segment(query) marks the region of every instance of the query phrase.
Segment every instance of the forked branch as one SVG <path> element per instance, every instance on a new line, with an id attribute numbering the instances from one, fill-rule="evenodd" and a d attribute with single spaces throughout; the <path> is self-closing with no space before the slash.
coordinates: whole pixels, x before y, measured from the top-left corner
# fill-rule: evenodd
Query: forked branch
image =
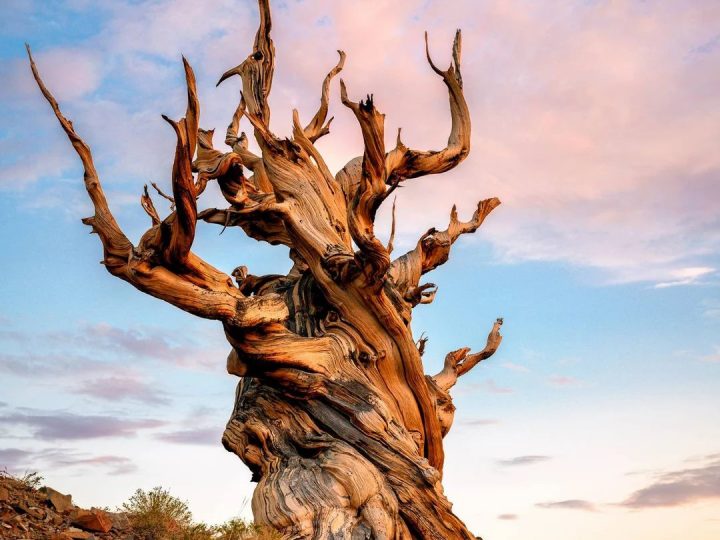
<path id="1" fill-rule="evenodd" d="M 96 170 L 90 148 L 75 132 L 72 122 L 63 115 L 57 102 L 42 80 L 38 71 L 31 52 L 30 46 L 26 43 L 26 48 L 34 78 L 42 93 L 48 102 L 82 162 L 84 170 L 84 183 L 95 210 L 94 216 L 83 219 L 83 223 L 91 226 L 93 231 L 99 235 L 104 249 L 104 256 L 103 261 L 107 269 L 115 275 L 120 274 L 132 249 L 132 244 L 120 228 L 110 210 Z"/>
<path id="2" fill-rule="evenodd" d="M 269 0 L 259 0 L 260 22 L 254 43 L 253 52 L 239 65 L 225 72 L 218 81 L 217 86 L 233 75 L 241 76 L 243 83 L 243 93 L 247 106 L 247 116 L 263 126 L 269 133 L 270 111 L 268 100 L 272 84 L 274 70 L 275 48 L 270 33 L 272 27 Z"/>
<path id="3" fill-rule="evenodd" d="M 332 117 L 325 124 L 329 108 L 329 98 L 330 84 L 332 80 L 343 68 L 346 56 L 345 51 L 337 50 L 340 58 L 336 66 L 328 73 L 323 82 L 321 94 L 321 101 L 319 109 L 311 121 L 304 129 L 306 137 L 313 143 L 321 137 L 329 133 L 330 125 L 333 119 Z"/>
<path id="4" fill-rule="evenodd" d="M 429 50 L 427 31 L 425 35 L 425 43 L 427 60 L 434 72 L 441 76 L 448 89 L 451 118 L 451 130 L 446 147 L 438 151 L 421 151 L 410 149 L 403 144 L 398 135 L 398 145 L 387 155 L 388 183 L 394 183 L 406 179 L 445 172 L 453 168 L 468 155 L 470 148 L 471 125 L 469 112 L 463 92 L 460 65 L 462 36 L 460 30 L 457 30 L 453 45 L 453 59 L 449 68 L 444 71 L 438 68 L 432 60 Z"/>
<path id="5" fill-rule="evenodd" d="M 368 95 L 365 101 L 355 102 L 349 100 L 344 82 L 341 78 L 341 102 L 353 111 L 361 127 L 365 149 L 362 160 L 360 184 L 353 198 L 348 201 L 348 222 L 353 239 L 360 249 L 361 263 L 370 282 L 377 283 L 385 274 L 390 265 L 389 252 L 374 234 L 374 224 L 376 212 L 386 195 L 386 180 L 384 134 L 384 116 L 374 107 L 373 95 Z"/>
<path id="6" fill-rule="evenodd" d="M 71 122 L 62 113 L 57 102 L 40 77 L 29 46 L 27 50 L 33 75 L 41 91 L 53 110 L 83 164 L 85 185 L 95 210 L 94 216 L 83 219 L 99 236 L 104 248 L 103 263 L 109 272 L 144 292 L 200 317 L 221 320 L 232 326 L 252 326 L 283 321 L 288 318 L 288 308 L 279 295 L 246 298 L 232 284 L 231 278 L 200 259 L 189 251 L 194 234 L 195 202 L 191 175 L 188 171 L 194 137 L 188 135 L 188 127 L 197 125 L 198 104 L 193 103 L 194 90 L 191 70 L 186 63 L 189 101 L 186 118 L 174 124 L 178 137 L 175 162 L 173 191 L 178 205 L 178 212 L 172 214 L 161 223 L 155 224 L 144 236 L 139 247 L 135 248 L 120 228 L 110 210 L 88 145 L 77 135 Z M 159 218 L 146 192 L 141 201 L 155 223 Z M 171 262 L 182 269 L 162 266 Z M 166 261 L 166 253 L 172 254 Z"/>
<path id="7" fill-rule="evenodd" d="M 462 234 L 473 233 L 479 228 L 485 219 L 500 203 L 499 199 L 493 198 L 480 201 L 471 219 L 467 222 L 459 221 L 456 206 L 452 208 L 448 228 L 442 232 L 433 228 L 427 231 L 420 239 L 414 249 L 393 261 L 389 270 L 389 274 L 398 288 L 405 294 L 409 293 L 412 298 L 418 298 L 415 294 L 420 282 L 421 276 L 431 271 L 448 260 L 451 248 L 454 243 Z"/>
<path id="8" fill-rule="evenodd" d="M 500 333 L 500 328 L 503 323 L 503 318 L 498 318 L 494 324 L 492 329 L 488 336 L 486 345 L 483 350 L 473 354 L 469 354 L 470 348 L 462 348 L 448 353 L 445 359 L 443 370 L 432 377 L 439 388 L 447 392 L 450 388 L 456 384 L 458 378 L 468 372 L 479 363 L 493 355 L 496 351 L 502 341 L 502 337 Z"/>

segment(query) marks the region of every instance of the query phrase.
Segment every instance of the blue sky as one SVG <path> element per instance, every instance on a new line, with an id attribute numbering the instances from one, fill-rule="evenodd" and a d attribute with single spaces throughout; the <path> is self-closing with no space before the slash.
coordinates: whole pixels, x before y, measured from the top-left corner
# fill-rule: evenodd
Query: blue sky
<path id="1" fill-rule="evenodd" d="M 445 226 L 453 202 L 468 215 L 477 199 L 498 195 L 504 202 L 473 237 L 459 240 L 449 262 L 431 275 L 440 290 L 433 304 L 416 308 L 414 332 L 429 334 L 426 372 L 438 371 L 445 353 L 462 346 L 480 347 L 495 316 L 506 318 L 500 352 L 461 380 L 455 390 L 456 425 L 446 440 L 448 459 L 445 486 L 458 514 L 483 537 L 502 540 L 528 537 L 582 540 L 608 537 L 705 540 L 720 536 L 720 279 L 720 213 L 720 8 L 714 2 L 369 2 L 360 10 L 356 3 L 309 0 L 276 4 L 274 27 L 278 67 L 271 101 L 274 130 L 287 134 L 293 106 L 307 119 L 314 111 L 320 83 L 341 47 L 349 54 L 343 76 L 351 89 L 374 92 L 390 135 L 401 125 L 405 142 L 420 149 L 441 146 L 449 126 L 443 87 L 423 62 L 422 30 L 429 30 L 435 60 L 447 62 L 454 28 L 464 28 L 463 77 L 474 124 L 471 157 L 450 174 L 413 181 L 398 192 L 398 252 L 409 248 L 429 226 Z M 225 128 L 235 107 L 237 87 L 213 88 L 219 74 L 248 54 L 257 18 L 254 3 L 232 1 L 76 2 L 5 2 L 2 7 L 0 46 L 0 210 L 3 277 L 0 281 L 0 464 L 14 470 L 39 469 L 56 489 L 71 491 L 80 504 L 118 505 L 137 488 L 163 485 L 189 501 L 197 517 L 213 521 L 248 513 L 249 471 L 218 442 L 231 408 L 236 380 L 224 372 L 227 350 L 220 326 L 188 316 L 136 291 L 103 271 L 99 243 L 79 221 L 89 213 L 80 165 L 30 77 L 22 43 L 32 44 L 41 73 L 93 151 L 113 209 L 129 236 L 137 240 L 149 224 L 138 203 L 142 185 L 152 180 L 168 187 L 175 138 L 159 115 L 180 116 L 184 98 L 180 53 L 187 55 L 197 74 L 205 127 Z M 287 252 L 205 224 L 200 227 L 195 250 L 226 272 L 243 263 L 256 275 L 289 269 Z M 319 148 L 334 170 L 362 151 L 353 117 L 340 106 L 333 86 L 333 130 Z M 209 207 L 221 203 L 214 191 L 200 202 Z M 390 217 L 384 211 L 378 228 L 387 235 Z"/>

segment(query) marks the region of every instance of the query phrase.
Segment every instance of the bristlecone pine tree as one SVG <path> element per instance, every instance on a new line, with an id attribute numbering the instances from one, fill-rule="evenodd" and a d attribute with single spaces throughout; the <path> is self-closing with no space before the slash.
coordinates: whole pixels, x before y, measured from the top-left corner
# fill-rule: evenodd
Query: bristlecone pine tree
<path id="1" fill-rule="evenodd" d="M 459 377 L 495 352 L 500 343 L 501 318 L 495 322 L 484 349 L 472 355 L 467 347 L 448 353 L 442 372 L 426 377 L 422 362 L 424 340 L 415 341 L 410 327 L 413 307 L 432 302 L 436 288 L 420 279 L 448 259 L 451 246 L 461 234 L 474 232 L 500 201 L 496 198 L 482 200 L 469 222 L 459 220 L 454 207 L 446 230 L 431 229 L 421 236 L 414 249 L 396 259 L 391 258 L 392 240 L 385 246 L 373 232 L 378 207 L 403 181 L 452 169 L 469 154 L 470 116 L 463 93 L 460 69 L 461 33 L 456 33 L 450 68 L 441 71 L 427 54 L 428 63 L 448 88 L 452 124 L 446 148 L 438 151 L 419 151 L 406 147 L 398 137 L 394 149 L 385 148 L 384 118 L 370 98 L 352 102 L 341 79 L 340 101 L 355 114 L 364 140 L 364 151 L 333 176 L 313 143 L 329 133 L 328 108 L 330 83 L 343 67 L 345 53 L 323 81 L 319 110 L 305 127 L 294 110 L 292 139 L 276 137 L 270 129 L 269 99 L 275 59 L 268 0 L 260 0 L 260 23 L 250 56 L 221 76 L 220 83 L 237 74 L 242 82 L 242 97 L 224 138 L 231 151 L 225 153 L 213 147 L 213 131 L 199 128 L 200 109 L 193 70 L 184 58 L 188 102 L 185 117 L 177 121 L 164 117 L 176 133 L 177 142 L 172 172 L 172 197 L 172 213 L 162 220 L 145 188 L 140 200 L 153 225 L 134 246 L 111 214 L 88 144 L 81 139 L 42 81 L 30 55 L 33 75 L 84 165 L 84 183 L 96 213 L 82 221 L 100 236 L 106 270 L 134 287 L 197 316 L 220 321 L 232 350 L 227 359 L 227 372 L 240 377 L 234 409 L 224 433 L 223 444 L 249 467 L 257 484 L 251 504 L 256 522 L 276 529 L 286 539 L 467 539 L 475 537 L 454 513 L 442 490 L 443 438 L 451 427 L 454 411 L 449 391 Z M 252 276 L 242 265 L 229 276 L 201 259 L 191 249 L 198 220 L 226 227 L 238 227 L 255 240 L 288 246 L 293 265 L 287 275 Z M 210 181 L 216 181 L 229 207 L 198 211 L 197 200 Z M 253 153 L 238 126 L 244 117 L 250 123 L 260 153 Z"/>

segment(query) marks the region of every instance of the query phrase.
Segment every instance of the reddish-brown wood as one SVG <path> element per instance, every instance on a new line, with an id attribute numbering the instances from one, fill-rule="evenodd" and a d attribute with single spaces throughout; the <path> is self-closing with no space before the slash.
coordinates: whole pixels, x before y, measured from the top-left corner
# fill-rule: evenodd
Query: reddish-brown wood
<path id="1" fill-rule="evenodd" d="M 456 33 L 450 69 L 438 70 L 427 51 L 428 62 L 448 88 L 452 126 L 447 146 L 438 152 L 408 149 L 401 140 L 388 152 L 384 140 L 384 118 L 371 99 L 354 103 L 341 80 L 341 100 L 357 117 L 366 150 L 333 176 L 313 143 L 329 133 L 328 109 L 331 80 L 343 69 L 345 53 L 323 81 L 320 108 L 305 128 L 294 110 L 292 139 L 280 139 L 270 131 L 268 99 L 275 65 L 268 0 L 260 0 L 260 24 L 251 53 L 241 64 L 223 74 L 218 84 L 237 74 L 242 82 L 242 97 L 225 136 L 229 153 L 213 148 L 213 131 L 199 129 L 200 109 L 192 68 L 183 58 L 188 94 L 186 117 L 170 123 L 177 136 L 171 196 L 155 190 L 172 203 L 170 215 L 161 219 L 146 186 L 140 200 L 152 223 L 136 246 L 125 236 L 110 211 L 89 150 L 42 81 L 28 49 L 33 74 L 84 165 L 86 187 L 96 214 L 83 220 L 101 237 L 106 269 L 138 289 L 198 316 L 221 321 L 231 348 L 227 361 L 228 373 L 241 377 L 234 409 L 222 442 L 248 465 L 257 484 L 252 505 L 256 521 L 276 529 L 287 539 L 469 539 L 474 537 L 452 510 L 442 491 L 443 439 L 451 427 L 454 410 L 449 392 L 459 376 L 493 354 L 501 342 L 499 318 L 483 351 L 471 355 L 466 347 L 448 354 L 441 373 L 425 377 L 421 358 L 425 340 L 415 342 L 410 326 L 413 307 L 434 300 L 436 286 L 421 282 L 422 276 L 448 260 L 451 246 L 461 234 L 474 232 L 500 201 L 494 198 L 481 201 L 469 222 L 460 221 L 453 207 L 447 230 L 427 230 L 413 250 L 392 261 L 392 239 L 386 248 L 373 232 L 377 209 L 402 181 L 451 169 L 469 154 L 471 120 L 463 94 L 460 70 L 461 33 Z M 228 275 L 205 262 L 191 251 L 198 221 L 242 228 L 253 239 L 288 246 L 294 265 L 287 275 L 252 276 L 243 265 Z M 217 182 L 229 207 L 198 212 L 197 200 L 211 180 Z M 250 123 L 260 153 L 250 151 L 246 134 L 238 132 L 243 117 Z"/>

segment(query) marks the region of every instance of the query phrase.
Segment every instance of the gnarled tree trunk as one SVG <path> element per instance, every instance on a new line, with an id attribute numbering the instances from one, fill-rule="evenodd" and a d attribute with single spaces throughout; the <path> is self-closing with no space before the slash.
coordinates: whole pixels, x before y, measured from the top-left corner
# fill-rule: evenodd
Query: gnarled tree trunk
<path id="1" fill-rule="evenodd" d="M 107 271 L 143 291 L 196 315 L 221 321 L 232 349 L 227 360 L 228 372 L 240 377 L 234 410 L 222 440 L 227 449 L 237 454 L 251 470 L 257 484 L 252 505 L 256 522 L 271 526 L 288 539 L 460 539 L 475 538 L 452 510 L 442 491 L 443 438 L 450 429 L 454 411 L 449 391 L 458 377 L 495 352 L 501 340 L 497 319 L 484 350 L 471 355 L 466 347 L 448 354 L 442 372 L 426 377 L 421 360 L 425 340 L 415 341 L 410 328 L 413 307 L 433 301 L 436 287 L 420 283 L 423 275 L 447 261 L 452 243 L 463 233 L 474 232 L 499 202 L 495 198 L 481 201 L 469 222 L 460 222 L 453 208 L 447 230 L 427 230 L 412 251 L 392 260 L 392 241 L 385 247 L 373 233 L 376 210 L 401 181 L 449 170 L 463 160 L 470 148 L 470 121 L 460 75 L 461 35 L 456 35 L 451 66 L 444 72 L 427 60 L 448 88 L 452 126 L 447 146 L 438 152 L 408 149 L 398 137 L 395 149 L 385 150 L 383 118 L 370 98 L 358 103 L 351 101 L 341 80 L 341 100 L 356 116 L 364 138 L 365 152 L 332 176 L 313 143 L 329 132 L 328 109 L 330 81 L 343 67 L 345 53 L 323 82 L 320 109 L 305 128 L 294 110 L 292 139 L 280 139 L 270 132 L 268 99 L 274 67 L 274 47 L 270 37 L 271 21 L 268 0 L 260 0 L 260 24 L 251 53 L 241 64 L 225 73 L 219 82 L 238 74 L 242 82 L 242 98 L 225 136 L 230 153 L 213 148 L 213 133 L 199 128 L 200 109 L 192 69 L 183 58 L 188 90 L 187 115 L 177 122 L 166 118 L 178 136 L 172 175 L 172 195 L 159 194 L 172 201 L 170 216 L 161 220 L 146 187 L 140 201 L 153 222 L 136 247 L 127 239 L 109 209 L 89 150 L 44 85 L 30 56 L 34 77 L 84 164 L 86 187 L 96 212 L 84 221 L 101 237 Z M 253 276 L 241 265 L 230 276 L 208 264 L 191 251 L 197 221 L 240 227 L 254 239 L 288 246 L 294 266 L 287 275 Z M 210 181 L 217 181 L 229 207 L 198 212 L 197 200 Z M 238 130 L 243 117 L 249 121 L 261 153 L 250 152 L 246 135 Z"/>

